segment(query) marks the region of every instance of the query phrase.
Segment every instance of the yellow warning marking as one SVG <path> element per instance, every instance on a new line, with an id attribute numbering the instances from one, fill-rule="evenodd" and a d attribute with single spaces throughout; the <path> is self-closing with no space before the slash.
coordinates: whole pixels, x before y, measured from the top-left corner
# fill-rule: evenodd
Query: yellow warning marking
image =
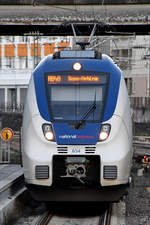
<path id="1" fill-rule="evenodd" d="M 3 128 L 1 132 L 1 137 L 5 142 L 6 140 L 6 142 L 11 140 L 13 138 L 14 134 L 13 130 L 10 128 Z"/>
<path id="2" fill-rule="evenodd" d="M 150 191 L 150 187 L 147 187 L 146 190 L 149 191 Z"/>

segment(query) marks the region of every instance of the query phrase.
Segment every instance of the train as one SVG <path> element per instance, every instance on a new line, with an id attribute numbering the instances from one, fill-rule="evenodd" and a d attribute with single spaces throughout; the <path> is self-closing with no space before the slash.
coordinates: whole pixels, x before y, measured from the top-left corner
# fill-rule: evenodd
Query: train
<path id="1" fill-rule="evenodd" d="M 65 202 L 118 202 L 127 192 L 127 187 L 131 181 L 131 177 L 130 173 L 132 164 L 132 123 L 128 93 L 122 72 L 112 58 L 105 54 L 90 49 L 72 50 L 63 50 L 47 56 L 40 62 L 33 72 L 29 83 L 23 117 L 22 138 L 22 157 L 25 182 L 33 198 L 38 201 Z"/>

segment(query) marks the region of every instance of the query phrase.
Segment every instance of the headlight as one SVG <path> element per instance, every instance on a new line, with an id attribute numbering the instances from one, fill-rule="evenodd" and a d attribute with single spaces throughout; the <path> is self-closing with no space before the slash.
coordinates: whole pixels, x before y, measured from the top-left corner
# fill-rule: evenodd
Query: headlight
<path id="1" fill-rule="evenodd" d="M 110 133 L 111 127 L 111 125 L 109 124 L 102 124 L 102 125 L 99 135 L 99 141 L 105 141 L 108 137 Z"/>
<path id="2" fill-rule="evenodd" d="M 51 124 L 43 124 L 42 128 L 43 130 L 44 138 L 45 136 L 46 140 L 51 141 L 55 141 L 55 138 L 52 126 Z"/>
<path id="3" fill-rule="evenodd" d="M 82 65 L 78 62 L 77 62 L 73 64 L 73 69 L 79 71 L 81 69 Z"/>

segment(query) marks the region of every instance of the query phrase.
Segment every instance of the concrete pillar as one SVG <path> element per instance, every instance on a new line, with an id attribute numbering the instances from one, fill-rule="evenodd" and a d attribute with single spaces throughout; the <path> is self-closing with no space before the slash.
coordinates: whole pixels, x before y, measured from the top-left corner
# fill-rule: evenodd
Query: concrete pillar
<path id="1" fill-rule="evenodd" d="M 28 67 L 29 69 L 33 69 L 33 57 L 31 57 L 30 43 L 32 43 L 32 41 L 31 37 L 29 37 L 28 46 Z"/>

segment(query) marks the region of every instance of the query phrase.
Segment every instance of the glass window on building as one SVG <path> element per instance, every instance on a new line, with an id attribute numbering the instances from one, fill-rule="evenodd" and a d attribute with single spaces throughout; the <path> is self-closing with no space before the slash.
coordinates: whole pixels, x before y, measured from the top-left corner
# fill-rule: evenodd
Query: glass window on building
<path id="1" fill-rule="evenodd" d="M 125 78 L 125 80 L 128 92 L 129 96 L 132 95 L 133 89 L 133 82 L 132 78 Z"/>
<path id="2" fill-rule="evenodd" d="M 2 45 L 0 43 L 0 69 L 2 66 Z M 0 41 L 1 41 L 1 40 L 0 39 Z"/>
<path id="3" fill-rule="evenodd" d="M 4 109 L 5 105 L 5 89 L 3 88 L 1 89 L 0 90 L 0 109 Z"/>
<path id="4" fill-rule="evenodd" d="M 9 68 L 14 68 L 15 66 L 14 61 L 14 57 L 6 57 L 6 67 Z"/>
<path id="5" fill-rule="evenodd" d="M 132 49 L 121 49 L 120 56 L 123 57 L 127 57 L 125 58 L 129 57 L 132 57 Z"/>
<path id="6" fill-rule="evenodd" d="M 19 36 L 19 41 L 22 42 L 27 42 L 28 41 L 28 37 L 26 36 Z"/>
<path id="7" fill-rule="evenodd" d="M 124 58 L 132 57 L 132 49 L 113 49 L 112 51 L 112 55 L 118 57 L 126 57 Z"/>
<path id="8" fill-rule="evenodd" d="M 9 87 L 8 92 L 7 107 L 11 110 L 15 110 L 17 106 L 17 89 L 15 88 L 10 88 Z"/>
<path id="9" fill-rule="evenodd" d="M 6 38 L 5 38 L 8 44 L 9 43 L 13 43 L 15 40 L 15 36 L 6 36 Z"/>
<path id="10" fill-rule="evenodd" d="M 37 66 L 41 60 L 41 56 L 33 56 L 33 68 Z"/>
<path id="11" fill-rule="evenodd" d="M 121 54 L 119 54 L 119 49 L 113 49 L 112 52 L 112 56 L 117 57 Z"/>
<path id="12" fill-rule="evenodd" d="M 29 58 L 25 57 L 21 56 L 23 57 L 19 57 L 19 69 L 23 69 L 28 68 L 28 59 Z"/>
<path id="13" fill-rule="evenodd" d="M 23 107 L 24 107 L 26 97 L 27 89 L 28 88 L 20 88 L 20 106 Z"/>

